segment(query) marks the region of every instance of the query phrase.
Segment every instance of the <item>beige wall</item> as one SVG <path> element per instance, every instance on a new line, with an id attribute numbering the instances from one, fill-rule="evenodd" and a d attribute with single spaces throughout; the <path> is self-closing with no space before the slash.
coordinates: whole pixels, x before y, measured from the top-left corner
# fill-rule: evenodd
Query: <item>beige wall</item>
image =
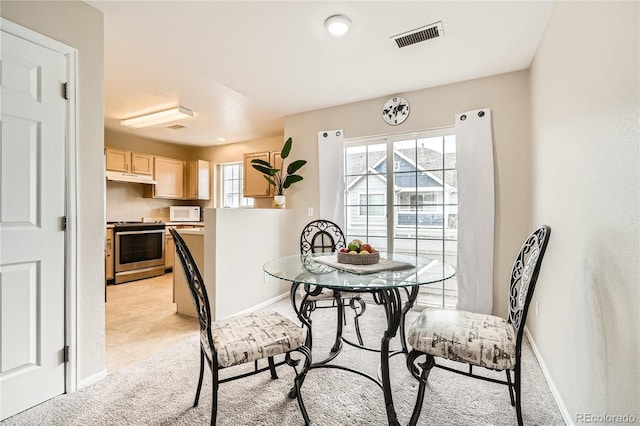
<path id="1" fill-rule="evenodd" d="M 640 419 L 639 324 L 640 182 L 639 121 L 639 2 L 557 2 L 549 24 L 535 58 L 531 71 L 533 144 L 533 221 L 549 223 L 553 230 L 535 296 L 540 306 L 540 318 L 530 318 L 528 326 L 571 417 L 577 423 L 576 414 L 583 413 L 618 415 L 631 414 Z M 593 31 L 607 22 L 605 31 Z"/>
<path id="2" fill-rule="evenodd" d="M 54 2 L 24 1 L 3 1 L 0 10 L 2 17 L 78 49 L 77 98 L 77 285 L 77 303 L 78 307 L 77 332 L 77 348 L 78 370 L 78 379 L 81 383 L 102 372 L 104 368 L 104 248 L 105 241 L 104 222 L 104 210 L 103 109 L 104 100 L 103 95 L 103 14 L 85 3 L 77 1 Z"/>
<path id="3" fill-rule="evenodd" d="M 318 213 L 318 175 L 317 132 L 322 130 L 343 129 L 345 138 L 415 131 L 454 125 L 454 114 L 474 109 L 488 107 L 492 109 L 494 143 L 496 211 L 494 274 L 496 278 L 494 289 L 494 313 L 505 316 L 507 309 L 508 279 L 513 260 L 521 243 L 531 230 L 530 199 L 531 182 L 530 177 L 530 136 L 529 71 L 520 71 L 461 83 L 399 94 L 407 99 L 411 105 L 410 117 L 401 125 L 393 127 L 386 125 L 381 118 L 381 109 L 387 97 L 289 116 L 285 120 L 285 136 L 294 138 L 292 158 L 306 159 L 309 163 L 300 171 L 305 180 L 287 190 L 287 206 L 296 210 L 297 224 L 291 228 L 300 230 L 308 220 L 307 208 L 312 207 Z M 321 173 L 333 173 L 331 169 Z"/>
<path id="4" fill-rule="evenodd" d="M 129 151 L 155 155 L 183 160 L 192 160 L 197 159 L 197 148 L 193 146 L 176 144 L 172 143 L 155 140 L 115 131 L 111 130 L 105 129 L 104 134 L 104 141 L 105 147 L 109 147 Z"/>
<path id="5" fill-rule="evenodd" d="M 211 201 L 206 203 L 206 207 L 217 207 L 218 203 L 214 202 L 219 195 L 219 186 L 218 165 L 222 163 L 237 162 L 241 162 L 245 153 L 268 151 L 280 151 L 284 142 L 283 136 L 277 136 L 268 138 L 245 141 L 231 144 L 219 145 L 197 149 L 195 152 L 198 158 L 210 162 L 212 167 L 212 178 L 213 176 L 212 192 L 213 196 Z M 256 198 L 254 201 L 254 207 L 261 208 L 271 207 L 272 198 Z"/>
<path id="6" fill-rule="evenodd" d="M 170 219 L 168 207 L 172 205 L 199 205 L 204 206 L 205 202 L 181 200 L 172 200 L 144 198 L 143 193 L 144 184 L 112 182 L 108 181 L 106 185 L 106 221 L 134 221 L 139 220 L 143 217 L 166 221 Z M 194 146 L 181 145 L 159 141 L 105 129 L 104 145 L 107 147 L 183 160 L 198 159 L 197 150 Z"/>

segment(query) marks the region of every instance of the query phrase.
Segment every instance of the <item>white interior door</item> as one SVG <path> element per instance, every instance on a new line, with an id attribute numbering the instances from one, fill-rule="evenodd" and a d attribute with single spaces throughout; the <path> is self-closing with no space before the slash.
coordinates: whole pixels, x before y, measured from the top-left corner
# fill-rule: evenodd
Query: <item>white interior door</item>
<path id="1" fill-rule="evenodd" d="M 65 234 L 61 223 L 65 213 L 65 161 L 67 108 L 62 89 L 67 75 L 67 60 L 65 55 L 10 33 L 3 27 L 0 42 L 2 46 L 0 84 L 1 105 L 0 184 L 0 420 L 65 392 L 65 364 L 63 355 L 65 342 Z"/>

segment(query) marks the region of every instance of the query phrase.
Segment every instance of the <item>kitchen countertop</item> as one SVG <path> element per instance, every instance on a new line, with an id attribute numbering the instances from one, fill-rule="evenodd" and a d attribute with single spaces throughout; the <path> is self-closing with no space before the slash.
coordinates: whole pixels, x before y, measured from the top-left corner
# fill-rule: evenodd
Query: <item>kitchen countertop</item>
<path id="1" fill-rule="evenodd" d="M 204 235 L 204 227 L 200 227 L 198 228 L 184 229 L 180 229 L 176 230 L 181 234 L 192 235 Z"/>
<path id="2" fill-rule="evenodd" d="M 202 227 L 204 226 L 204 222 L 164 222 L 166 226 L 187 226 Z M 115 225 L 112 223 L 106 224 L 106 229 L 114 228 Z"/>

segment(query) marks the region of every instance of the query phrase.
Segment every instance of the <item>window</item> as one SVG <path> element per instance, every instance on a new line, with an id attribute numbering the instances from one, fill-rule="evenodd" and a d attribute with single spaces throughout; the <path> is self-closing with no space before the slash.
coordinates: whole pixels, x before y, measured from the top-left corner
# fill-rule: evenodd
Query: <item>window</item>
<path id="1" fill-rule="evenodd" d="M 379 250 L 394 253 L 414 254 L 433 258 L 455 265 L 457 258 L 457 213 L 456 142 L 453 128 L 408 135 L 397 135 L 385 138 L 345 140 L 345 227 L 347 240 L 356 239 L 366 241 Z M 422 286 L 416 304 L 436 306 L 455 307 L 457 300 L 457 286 L 455 277 L 437 285 Z M 394 161 L 387 161 L 387 156 L 392 156 Z"/>
<path id="2" fill-rule="evenodd" d="M 385 194 L 368 194 L 360 194 L 360 216 L 385 216 L 385 209 L 384 205 L 385 199 Z"/>
<path id="3" fill-rule="evenodd" d="M 221 164 L 220 168 L 221 182 L 221 188 L 220 205 L 223 207 L 228 207 L 235 208 L 243 206 L 253 206 L 253 198 L 243 198 L 243 168 L 242 163 L 238 162 L 239 163 L 229 163 Z"/>

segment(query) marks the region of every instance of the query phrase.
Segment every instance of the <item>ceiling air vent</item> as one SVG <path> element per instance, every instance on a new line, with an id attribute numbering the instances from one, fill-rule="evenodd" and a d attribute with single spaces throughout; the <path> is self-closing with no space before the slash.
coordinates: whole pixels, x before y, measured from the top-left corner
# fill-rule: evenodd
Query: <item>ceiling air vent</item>
<path id="1" fill-rule="evenodd" d="M 175 124 L 170 126 L 169 126 L 166 128 L 173 129 L 181 129 L 185 127 L 186 127 L 186 126 L 179 124 Z"/>
<path id="2" fill-rule="evenodd" d="M 428 40 L 441 37 L 444 35 L 441 21 L 403 33 L 392 37 L 398 46 L 400 48 L 404 47 Z"/>

